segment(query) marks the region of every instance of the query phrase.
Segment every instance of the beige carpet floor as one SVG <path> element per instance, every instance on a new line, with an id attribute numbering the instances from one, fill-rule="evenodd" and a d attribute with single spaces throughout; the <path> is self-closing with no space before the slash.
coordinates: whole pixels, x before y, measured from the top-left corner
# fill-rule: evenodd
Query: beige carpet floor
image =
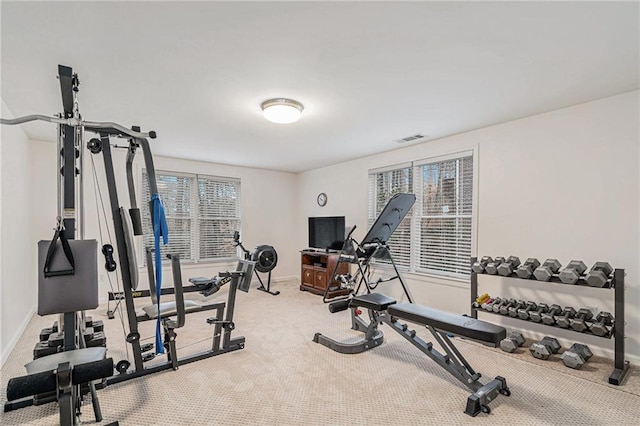
<path id="1" fill-rule="evenodd" d="M 361 334 L 350 330 L 349 312 L 330 314 L 319 296 L 299 291 L 296 282 L 273 285 L 283 293 L 276 297 L 251 289 L 250 294 L 238 293 L 235 335 L 244 335 L 247 340 L 245 349 L 225 354 L 170 370 L 110 386 L 98 392 L 105 423 L 118 420 L 121 425 L 360 425 L 382 424 L 403 425 L 454 425 L 458 424 L 523 425 L 558 424 L 585 425 L 640 425 L 640 372 L 633 367 L 624 386 L 611 386 L 606 380 L 611 371 L 613 361 L 595 357 L 580 372 L 566 368 L 556 355 L 549 361 L 535 360 L 524 348 L 513 354 L 458 339 L 453 339 L 474 368 L 488 380 L 498 375 L 506 378 L 512 392 L 510 397 L 499 396 L 491 405 L 492 412 L 472 418 L 464 414 L 468 390 L 401 337 L 384 325 L 385 342 L 378 348 L 356 355 L 341 355 L 311 341 L 314 333 L 319 332 L 340 340 L 349 340 Z M 41 328 L 48 327 L 56 318 L 34 318 L 2 369 L 0 401 L 4 405 L 6 384 L 10 377 L 24 374 L 24 364 L 30 360 Z M 188 315 L 186 327 L 179 330 L 178 343 L 181 354 L 196 353 L 209 347 L 212 329 L 206 322 L 207 312 Z M 53 425 L 58 423 L 57 408 L 54 403 L 1 414 L 2 425 Z M 123 335 L 119 319 L 107 320 L 105 305 L 90 315 L 104 321 L 109 354 L 116 362 L 126 357 Z M 95 423 L 91 406 L 83 406 L 83 424 Z M 152 337 L 155 324 L 148 322 L 141 327 L 143 337 Z M 428 338 L 427 331 L 418 329 L 419 333 Z M 164 361 L 156 358 L 150 364 Z"/>

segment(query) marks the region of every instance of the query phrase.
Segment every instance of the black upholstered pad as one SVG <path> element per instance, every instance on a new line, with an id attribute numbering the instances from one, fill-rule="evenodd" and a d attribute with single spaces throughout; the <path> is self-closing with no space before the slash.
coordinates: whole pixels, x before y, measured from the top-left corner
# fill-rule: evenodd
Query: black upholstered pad
<path id="1" fill-rule="evenodd" d="M 368 294 L 356 296 L 351 299 L 350 306 L 353 307 L 363 307 L 367 309 L 371 309 L 377 311 L 382 311 L 386 310 L 389 306 L 396 303 L 396 300 L 392 298 L 381 293 L 372 293 Z"/>
<path id="2" fill-rule="evenodd" d="M 388 312 L 391 316 L 421 325 L 428 325 L 442 331 L 476 340 L 490 343 L 496 345 L 502 340 L 506 338 L 506 330 L 502 327 L 486 322 L 472 318 L 414 304 L 406 303 L 401 303 L 388 307 Z"/>

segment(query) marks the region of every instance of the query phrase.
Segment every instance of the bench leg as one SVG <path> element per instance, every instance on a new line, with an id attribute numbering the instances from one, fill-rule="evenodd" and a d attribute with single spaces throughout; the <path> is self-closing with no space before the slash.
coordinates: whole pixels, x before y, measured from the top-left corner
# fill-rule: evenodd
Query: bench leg
<path id="1" fill-rule="evenodd" d="M 506 383 L 506 379 L 498 375 L 495 379 L 483 386 L 474 393 L 468 397 L 465 413 L 473 417 L 477 415 L 481 412 L 488 414 L 491 411 L 488 405 L 491 401 L 497 397 L 498 393 L 508 396 L 510 395 L 510 391 Z"/>
<path id="2" fill-rule="evenodd" d="M 313 341 L 329 348 L 337 352 L 345 354 L 352 354 L 361 353 L 372 348 L 379 346 L 383 342 L 384 338 L 382 331 L 378 331 L 376 335 L 371 339 L 366 339 L 357 343 L 342 343 L 318 333 L 314 335 Z"/>

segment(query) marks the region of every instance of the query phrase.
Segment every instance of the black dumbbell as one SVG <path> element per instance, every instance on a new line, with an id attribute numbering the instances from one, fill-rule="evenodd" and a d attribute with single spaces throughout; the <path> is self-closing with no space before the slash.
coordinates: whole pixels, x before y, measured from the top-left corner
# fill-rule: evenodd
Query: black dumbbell
<path id="1" fill-rule="evenodd" d="M 549 281 L 553 275 L 557 273 L 561 267 L 560 262 L 556 259 L 547 259 L 543 264 L 535 269 L 533 273 L 534 277 L 539 281 Z"/>
<path id="2" fill-rule="evenodd" d="M 577 313 L 574 318 L 569 320 L 570 326 L 574 331 L 583 332 L 589 328 L 589 325 L 585 322 L 591 320 L 593 313 L 589 309 L 585 308 L 581 308 Z"/>
<path id="3" fill-rule="evenodd" d="M 503 351 L 507 352 L 512 353 L 516 351 L 518 347 L 522 346 L 526 342 L 521 332 L 516 331 L 512 331 L 508 337 L 504 339 L 500 342 L 500 347 Z"/>
<path id="4" fill-rule="evenodd" d="M 508 312 L 507 312 L 509 316 L 514 318 L 518 317 L 518 310 L 526 307 L 526 302 L 523 300 L 518 300 L 515 305 L 512 305 L 512 306 L 508 308 Z"/>
<path id="5" fill-rule="evenodd" d="M 499 297 L 495 297 L 497 298 L 492 298 L 488 300 L 484 303 L 481 306 L 482 309 L 488 311 L 492 311 L 492 308 L 494 304 L 498 304 L 502 302 L 502 299 Z"/>
<path id="6" fill-rule="evenodd" d="M 492 275 L 496 275 L 498 273 L 498 269 L 499 265 L 505 261 L 505 257 L 496 257 L 493 261 L 488 263 L 485 268 L 485 272 Z"/>
<path id="7" fill-rule="evenodd" d="M 533 310 L 532 310 L 528 313 L 529 315 L 529 319 L 533 321 L 538 323 L 542 321 L 542 314 L 547 313 L 549 309 L 548 305 L 545 303 L 538 303 L 537 305 L 537 309 Z"/>
<path id="8" fill-rule="evenodd" d="M 526 279 L 530 278 L 535 270 L 540 266 L 540 262 L 535 258 L 529 258 L 515 270 L 516 274 L 519 278 Z"/>
<path id="9" fill-rule="evenodd" d="M 562 312 L 562 308 L 560 305 L 554 304 L 549 307 L 549 308 L 547 312 L 541 314 L 541 318 L 543 323 L 547 325 L 551 325 L 555 324 L 556 320 L 557 319 L 554 318 Z"/>
<path id="10" fill-rule="evenodd" d="M 489 263 L 493 262 L 493 259 L 489 256 L 483 256 L 481 259 L 474 262 L 471 268 L 473 272 L 479 273 L 483 273 L 484 272 L 487 265 Z"/>
<path id="11" fill-rule="evenodd" d="M 552 337 L 546 336 L 540 341 L 532 344 L 529 349 L 531 353 L 534 357 L 539 359 L 546 360 L 553 354 L 557 353 L 561 347 L 557 339 Z"/>
<path id="12" fill-rule="evenodd" d="M 527 301 L 525 307 L 523 308 L 518 309 L 517 314 L 517 315 L 520 319 L 527 320 L 530 318 L 530 312 L 535 310 L 537 309 L 537 305 L 536 303 L 531 301 Z"/>
<path id="13" fill-rule="evenodd" d="M 500 313 L 503 308 L 506 310 L 505 316 L 508 312 L 508 309 L 511 305 L 516 303 L 516 299 L 503 299 L 502 302 L 497 305 L 493 305 L 492 309 L 494 313 Z"/>
<path id="14" fill-rule="evenodd" d="M 605 262 L 596 262 L 592 267 L 586 276 L 586 281 L 589 286 L 603 288 L 601 287 L 605 287 L 611 274 L 613 273 L 613 269 L 609 263 Z"/>
<path id="15" fill-rule="evenodd" d="M 509 256 L 505 261 L 498 266 L 497 271 L 499 275 L 507 277 L 511 275 L 516 269 L 520 264 L 520 259 L 516 256 Z"/>
<path id="16" fill-rule="evenodd" d="M 560 357 L 562 360 L 565 366 L 575 369 L 579 369 L 594 355 L 591 351 L 588 346 L 578 343 L 574 343 L 569 350 L 565 351 Z"/>
<path id="17" fill-rule="evenodd" d="M 508 301 L 500 306 L 499 313 L 502 315 L 508 315 L 509 311 L 510 308 L 517 305 L 518 302 L 514 299 L 509 299 Z"/>
<path id="18" fill-rule="evenodd" d="M 590 330 L 592 333 L 598 336 L 608 336 L 611 331 L 610 327 L 613 325 L 614 319 L 611 313 L 607 312 L 599 312 L 596 318 L 596 322 L 591 325 Z"/>
<path id="19" fill-rule="evenodd" d="M 575 316 L 576 312 L 574 308 L 572 307 L 565 307 L 564 311 L 556 317 L 556 323 L 559 327 L 564 328 L 569 328 L 570 326 L 570 320 Z"/>
<path id="20" fill-rule="evenodd" d="M 559 277 L 561 281 L 566 284 L 574 284 L 580 279 L 581 275 L 585 272 L 587 268 L 585 264 L 580 260 L 572 260 L 565 268 L 560 271 Z"/>

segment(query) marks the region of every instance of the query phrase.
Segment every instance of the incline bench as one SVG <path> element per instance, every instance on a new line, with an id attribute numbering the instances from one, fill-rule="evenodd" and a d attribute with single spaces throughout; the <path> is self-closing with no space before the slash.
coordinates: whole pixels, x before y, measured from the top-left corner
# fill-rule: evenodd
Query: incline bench
<path id="1" fill-rule="evenodd" d="M 473 392 L 468 398 L 465 413 L 475 417 L 479 412 L 490 413 L 489 402 L 496 398 L 499 393 L 506 396 L 511 394 L 504 378 L 499 376 L 485 385 L 479 381 L 481 374 L 475 372 L 450 339 L 449 335 L 455 335 L 495 347 L 506 337 L 506 330 L 502 327 L 472 318 L 454 314 L 410 303 L 396 303 L 396 300 L 381 293 L 372 293 L 353 297 L 348 306 L 351 310 L 352 329 L 366 334 L 364 340 L 354 343 L 342 343 L 329 338 L 319 333 L 315 334 L 313 341 L 321 344 L 337 352 L 351 354 L 360 353 L 380 345 L 383 341 L 383 333 L 377 327 L 384 322 L 441 366 Z M 431 342 L 427 342 L 417 336 L 415 330 L 410 330 L 406 324 L 402 324 L 399 320 L 405 321 L 424 326 L 432 333 L 436 341 L 445 353 L 438 352 Z M 365 322 L 360 316 L 358 308 L 366 308 L 369 313 L 370 323 Z"/>

